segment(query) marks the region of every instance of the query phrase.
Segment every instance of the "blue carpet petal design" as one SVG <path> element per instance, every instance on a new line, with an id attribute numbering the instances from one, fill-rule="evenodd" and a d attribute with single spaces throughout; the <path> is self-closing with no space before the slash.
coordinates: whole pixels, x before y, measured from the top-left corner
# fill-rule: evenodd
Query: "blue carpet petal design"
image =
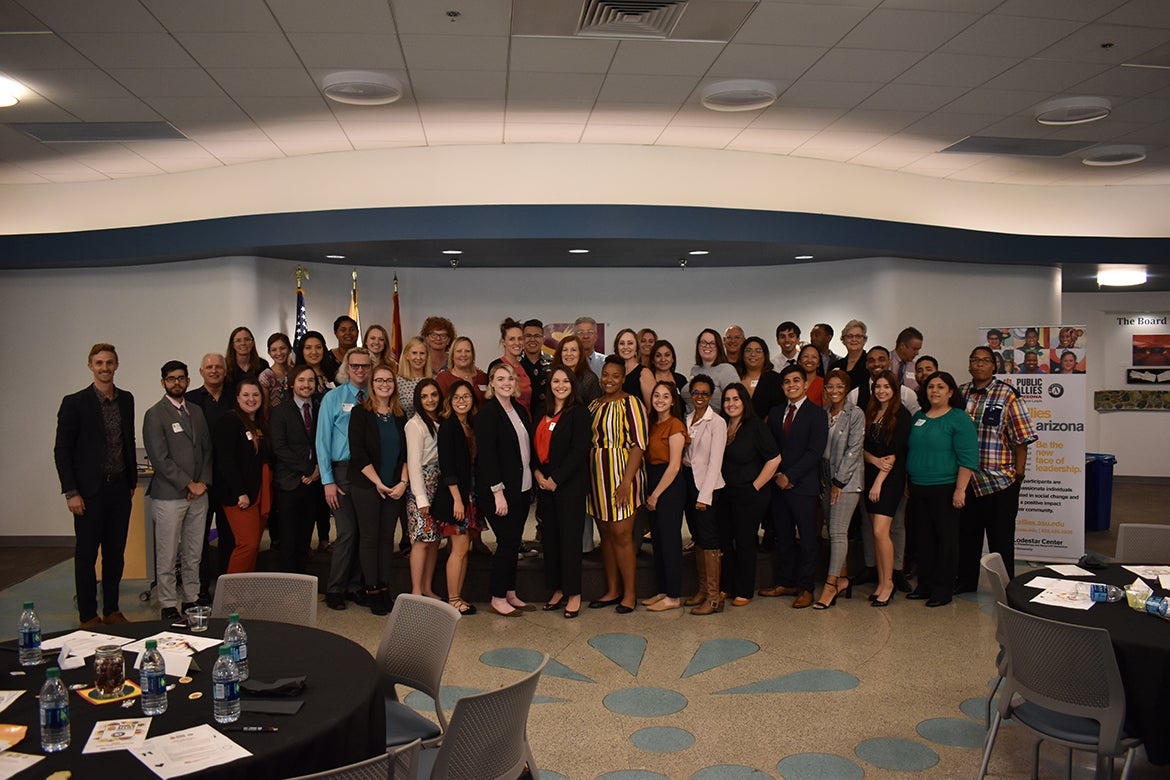
<path id="1" fill-rule="evenodd" d="M 647 751 L 663 753 L 676 752 L 688 749 L 695 743 L 695 737 L 690 732 L 679 728 L 669 727 L 648 727 L 635 732 L 630 736 L 630 741 L 634 746 Z"/>
<path id="2" fill-rule="evenodd" d="M 917 731 L 920 736 L 934 743 L 950 747 L 969 748 L 978 748 L 982 747 L 986 733 L 981 723 L 977 724 L 965 719 L 949 718 L 927 719 L 917 725 Z"/>
<path id="3" fill-rule="evenodd" d="M 938 755 L 930 748 L 920 743 L 900 738 L 874 738 L 859 743 L 854 750 L 857 756 L 866 762 L 879 768 L 901 772 L 926 770 L 936 765 L 939 760 Z"/>
<path id="4" fill-rule="evenodd" d="M 444 711 L 449 711 L 453 709 L 457 700 L 466 696 L 473 695 L 486 692 L 482 689 L 457 686 L 440 686 L 440 703 Z M 409 706 L 422 712 L 434 712 L 434 705 L 431 697 L 418 691 L 414 691 L 406 696 L 404 702 Z"/>
<path id="5" fill-rule="evenodd" d="M 597 776 L 596 780 L 671 780 L 665 775 L 643 770 L 620 770 Z"/>
<path id="6" fill-rule="evenodd" d="M 539 666 L 543 654 L 535 650 L 524 648 L 500 648 L 484 652 L 480 657 L 480 661 L 485 664 L 491 666 L 525 672 L 532 672 Z M 541 676 L 549 676 L 585 682 L 594 683 L 594 680 L 567 667 L 554 659 L 550 659 Z"/>
<path id="7" fill-rule="evenodd" d="M 624 669 L 632 676 L 637 676 L 647 645 L 645 637 L 630 634 L 614 633 L 598 635 L 588 640 L 589 645 L 600 652 L 616 664 Z"/>
<path id="8" fill-rule="evenodd" d="M 698 648 L 680 679 L 685 679 L 717 667 L 728 664 L 758 652 L 760 648 L 758 644 L 747 640 L 735 638 L 718 638 L 704 641 Z"/>
<path id="9" fill-rule="evenodd" d="M 614 691 L 606 696 L 603 701 L 607 709 L 615 713 L 637 717 L 659 717 L 669 715 L 680 711 L 688 705 L 686 697 L 675 691 L 651 687 L 634 687 Z"/>
<path id="10" fill-rule="evenodd" d="M 784 780 L 862 780 L 864 773 L 861 767 L 850 760 L 839 755 L 818 753 L 805 753 L 786 757 L 777 764 L 776 770 Z"/>
<path id="11" fill-rule="evenodd" d="M 812 669 L 781 676 L 717 692 L 719 694 L 749 694 L 772 693 L 819 692 L 841 691 L 853 689 L 859 685 L 859 680 L 853 675 L 843 671 L 827 669 Z"/>

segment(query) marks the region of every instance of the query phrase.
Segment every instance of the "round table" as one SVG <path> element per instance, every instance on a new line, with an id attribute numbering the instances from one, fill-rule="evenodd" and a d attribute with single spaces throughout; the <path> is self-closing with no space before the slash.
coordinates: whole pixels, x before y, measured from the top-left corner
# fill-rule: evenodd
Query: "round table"
<path id="1" fill-rule="evenodd" d="M 1097 604 L 1085 611 L 1037 604 L 1030 601 L 1041 591 L 1026 584 L 1036 576 L 1062 577 L 1046 567 L 1017 577 L 1009 583 L 1007 590 L 1008 605 L 1025 613 L 1066 623 L 1103 628 L 1109 631 L 1126 693 L 1126 731 L 1142 739 L 1149 762 L 1156 765 L 1170 765 L 1170 621 L 1130 609 L 1124 598 L 1119 602 Z M 1095 572 L 1093 577 L 1068 578 L 1078 581 L 1106 583 L 1124 587 L 1138 576 L 1115 563 L 1104 570 Z M 1157 584 L 1147 581 L 1157 596 L 1167 595 Z"/>
<path id="2" fill-rule="evenodd" d="M 271 780 L 315 772 L 371 758 L 385 750 L 385 714 L 376 664 L 369 652 L 349 639 L 322 630 L 291 624 L 252 620 L 245 623 L 249 638 L 250 677 L 264 681 L 306 675 L 306 689 L 295 699 L 269 699 L 273 701 L 304 700 L 297 715 L 283 716 L 244 712 L 233 726 L 270 725 L 279 727 L 276 733 L 226 732 L 227 736 L 254 755 L 186 776 L 193 778 L 229 778 L 233 780 Z M 120 702 L 96 706 L 70 693 L 71 745 L 67 750 L 46 756 L 33 770 L 41 778 L 58 769 L 73 769 L 75 776 L 117 778 L 157 778 L 154 773 L 127 751 L 82 755 L 82 751 L 97 721 L 143 716 L 137 698 L 131 708 L 123 709 Z M 152 719 L 148 738 L 207 724 L 217 727 L 212 717 L 211 672 L 218 649 L 214 647 L 194 655 L 201 671 L 190 672 L 192 683 L 176 685 L 168 695 L 168 711 Z M 44 668 L 55 663 L 54 656 L 39 667 L 28 668 L 25 677 L 8 675 L 19 668 L 15 651 L 0 654 L 7 688 L 29 690 L 0 715 L 5 722 L 29 725 L 26 738 L 12 749 L 41 756 L 36 694 L 44 681 Z M 103 627 L 98 632 L 140 640 L 163 631 L 186 632 L 157 621 Z M 65 684 L 94 683 L 92 655 L 83 667 L 61 672 Z M 227 621 L 213 619 L 205 636 L 222 637 Z M 125 653 L 128 677 L 137 682 L 137 671 L 132 669 L 135 653 Z M 187 698 L 195 690 L 204 693 L 197 701 Z"/>

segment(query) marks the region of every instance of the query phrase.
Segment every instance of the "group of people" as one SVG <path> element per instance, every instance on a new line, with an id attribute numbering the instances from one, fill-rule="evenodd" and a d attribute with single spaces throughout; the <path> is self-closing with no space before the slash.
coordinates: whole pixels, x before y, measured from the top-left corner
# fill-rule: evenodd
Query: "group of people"
<path id="1" fill-rule="evenodd" d="M 842 331 L 843 356 L 832 352 L 833 327 L 817 323 L 803 345 L 797 324 L 785 321 L 776 328 L 774 357 L 766 340 L 735 327 L 698 333 L 689 372 L 680 373 L 675 347 L 648 328 L 618 330 L 609 355 L 599 352 L 597 321 L 580 317 L 547 356 L 543 322 L 506 319 L 500 325 L 501 355 L 481 370 L 473 344 L 445 317 L 429 317 L 395 361 L 386 329 L 372 325 L 358 348 L 358 324 L 345 315 L 334 322 L 335 348 L 313 330 L 294 344 L 281 332 L 268 338 L 270 363 L 259 356 L 251 330 L 235 328 L 225 355 L 206 354 L 199 367 L 204 386 L 188 392 L 188 367 L 175 359 L 161 366 L 162 398 L 144 416 L 143 439 L 151 464 L 159 597 L 165 619 L 207 598 L 208 571 L 200 571 L 211 519 L 219 511 L 220 561 L 229 572 L 253 570 L 266 521 L 286 571 L 305 571 L 314 527 L 322 544 L 336 525 L 325 603 L 336 610 L 352 601 L 384 615 L 392 603 L 390 572 L 397 530 L 409 554 L 412 593 L 432 596 L 440 543 L 447 541 L 446 598 L 464 615 L 477 609 L 461 597 L 468 553 L 486 527 L 496 534 L 490 574 L 491 611 L 505 617 L 536 609 L 517 594 L 516 573 L 523 531 L 533 503 L 543 546 L 547 595 L 542 607 L 575 619 L 582 609 L 581 560 L 599 531 L 607 586 L 587 607 L 635 611 L 635 523 L 644 515 L 653 549 L 658 593 L 641 602 L 649 612 L 689 607 L 699 616 L 749 604 L 756 597 L 792 596 L 795 608 L 829 609 L 863 579 L 873 580 L 872 606 L 887 606 L 899 589 L 933 607 L 976 587 L 983 537 L 1012 572 L 1015 517 L 1028 444 L 1037 439 L 1025 406 L 1010 384 L 995 379 L 996 352 L 985 344 L 972 350 L 964 386 L 921 351 L 924 335 L 912 326 L 899 333 L 893 350 L 869 345 L 866 324 L 852 319 Z M 89 354 L 94 385 L 62 401 L 55 452 L 63 492 L 76 519 L 78 605 L 82 625 L 117 621 L 117 587 L 126 532 L 119 519 L 135 483 L 132 398 L 112 385 L 118 359 L 112 345 L 98 343 Z M 845 558 L 854 515 L 860 516 L 867 569 L 850 577 Z M 682 591 L 684 520 L 693 543 L 700 587 L 688 598 Z M 818 544 L 822 523 L 830 540 L 828 574 L 816 596 Z M 93 560 L 100 545 L 103 553 L 104 617 L 97 617 Z M 772 553 L 772 586 L 756 590 L 760 544 Z M 910 527 L 918 584 L 912 586 L 906 527 Z M 182 561 L 182 594 L 176 593 L 175 561 Z"/>

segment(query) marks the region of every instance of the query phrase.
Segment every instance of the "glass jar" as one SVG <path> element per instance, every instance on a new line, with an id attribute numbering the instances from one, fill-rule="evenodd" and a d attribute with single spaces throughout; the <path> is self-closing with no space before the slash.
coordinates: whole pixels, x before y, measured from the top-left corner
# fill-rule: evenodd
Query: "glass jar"
<path id="1" fill-rule="evenodd" d="M 101 698 L 113 698 L 122 695 L 126 680 L 126 675 L 123 654 L 120 646 L 114 645 L 104 645 L 97 648 L 94 662 L 95 676 L 95 696 Z"/>

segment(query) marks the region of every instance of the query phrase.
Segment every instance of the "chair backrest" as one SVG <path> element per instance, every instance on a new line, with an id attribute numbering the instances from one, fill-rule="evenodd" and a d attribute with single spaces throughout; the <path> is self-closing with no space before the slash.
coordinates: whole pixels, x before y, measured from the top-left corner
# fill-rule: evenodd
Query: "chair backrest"
<path id="1" fill-rule="evenodd" d="M 447 603 L 419 595 L 403 594 L 396 597 L 394 606 L 383 629 L 375 659 L 378 666 L 384 694 L 397 700 L 396 685 L 401 684 L 419 691 L 433 698 L 441 729 L 446 729 L 446 719 L 440 703 L 439 691 L 441 678 L 454 636 L 456 625 L 461 617 L 459 611 Z"/>
<path id="2" fill-rule="evenodd" d="M 231 612 L 238 612 L 243 620 L 256 619 L 298 624 L 313 627 L 317 626 L 318 577 L 302 574 L 270 572 L 222 574 L 217 581 L 212 607 L 212 618 L 226 618 Z"/>
<path id="3" fill-rule="evenodd" d="M 430 777 L 454 780 L 489 780 L 493 778 L 516 778 L 531 758 L 527 737 L 527 719 L 540 676 L 550 658 L 545 654 L 538 668 L 520 680 L 496 690 L 461 698 L 456 703 L 449 727 L 438 750 Z"/>
<path id="4" fill-rule="evenodd" d="M 1116 753 L 1121 740 L 1126 704 L 1122 680 L 1108 631 L 1104 629 L 1070 624 L 1029 615 L 997 603 L 997 620 L 1003 631 L 1007 650 L 1007 670 L 1004 690 L 1001 695 L 1001 713 L 1007 714 L 1016 695 L 1041 706 L 1070 715 L 1091 718 L 1100 724 L 1099 751 L 1103 754 Z"/>
<path id="5" fill-rule="evenodd" d="M 416 740 L 369 759 L 349 765 L 308 775 L 303 775 L 291 780 L 413 780 L 417 774 L 417 764 L 421 741 Z"/>
<path id="6" fill-rule="evenodd" d="M 980 560 L 981 569 L 987 574 L 986 578 L 993 597 L 996 603 L 1007 603 L 1006 589 L 1009 579 L 1001 554 L 996 552 L 983 555 Z M 1006 644 L 1004 638 L 1002 629 L 997 619 L 996 639 L 1002 647 Z"/>
<path id="7" fill-rule="evenodd" d="M 1138 523 L 1125 523 L 1119 525 L 1114 559 L 1120 562 L 1130 563 L 1170 564 L 1170 525 Z"/>

